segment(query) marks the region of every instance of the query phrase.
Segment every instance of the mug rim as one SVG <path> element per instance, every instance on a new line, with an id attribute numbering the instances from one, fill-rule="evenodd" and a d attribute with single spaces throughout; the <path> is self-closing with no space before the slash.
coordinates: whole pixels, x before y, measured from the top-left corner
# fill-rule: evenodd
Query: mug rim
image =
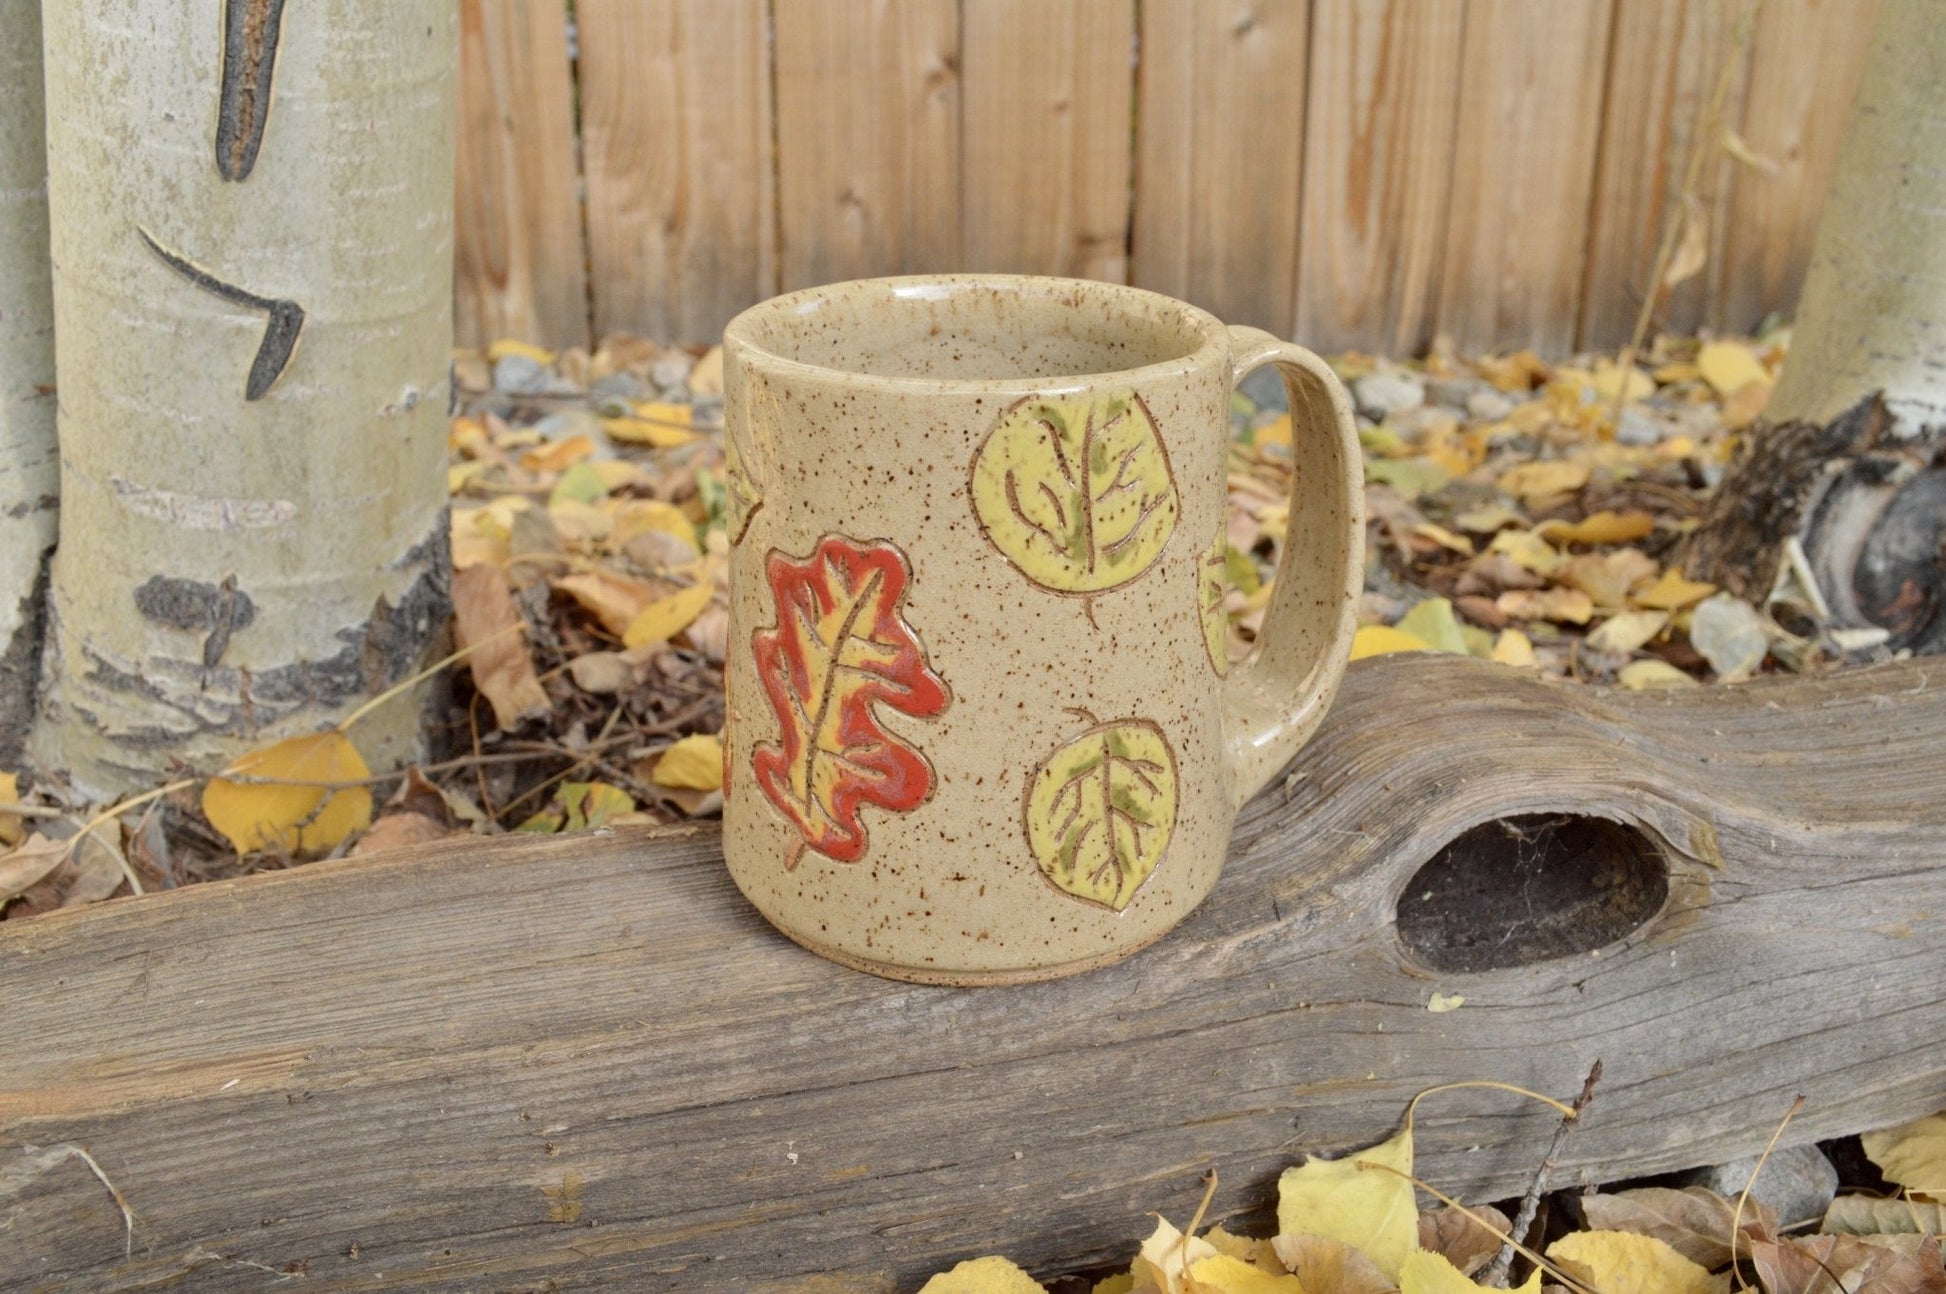
<path id="1" fill-rule="evenodd" d="M 1081 391 L 1111 381 L 1122 384 L 1175 376 L 1228 362 L 1228 330 L 1221 320 L 1202 308 L 1153 290 L 1107 281 L 1043 275 L 953 273 L 880 276 L 814 285 L 774 296 L 744 309 L 725 326 L 722 344 L 741 361 L 755 361 L 768 371 L 809 380 L 861 382 L 907 394 L 1058 393 Z M 1062 292 L 1081 292 L 1112 299 L 1136 299 L 1178 316 L 1200 339 L 1194 348 L 1178 356 L 1127 368 L 1040 377 L 1026 375 L 995 378 L 966 378 L 886 374 L 814 363 L 779 353 L 751 336 L 767 318 L 803 313 L 808 307 L 846 289 L 882 291 L 895 295 L 919 295 L 916 290 L 997 287 L 1046 299 Z"/>

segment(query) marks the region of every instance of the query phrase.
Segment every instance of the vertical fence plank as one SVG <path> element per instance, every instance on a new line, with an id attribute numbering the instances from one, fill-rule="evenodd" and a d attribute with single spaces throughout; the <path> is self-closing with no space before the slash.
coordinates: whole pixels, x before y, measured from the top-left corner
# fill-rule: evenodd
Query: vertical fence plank
<path id="1" fill-rule="evenodd" d="M 460 344 L 473 346 L 503 335 L 561 346 L 587 342 L 587 307 L 581 213 L 577 194 L 573 94 L 566 38 L 566 10 L 560 0 L 462 0 L 455 246 L 455 335 Z"/>
<path id="2" fill-rule="evenodd" d="M 1353 348 L 1400 354 L 1420 350 L 1429 338 L 1453 172 L 1455 117 L 1462 43 L 1463 0 L 1315 0 L 1310 61 L 1310 105 L 1304 148 L 1302 239 L 1297 264 L 1296 339 L 1325 351 Z"/>
<path id="3" fill-rule="evenodd" d="M 1228 322 L 1256 325 L 1283 335 L 1290 325 L 1296 279 L 1300 173 L 1305 145 L 1306 52 L 1312 0 L 1142 0 L 1132 282 L 1200 304 Z"/>
<path id="4" fill-rule="evenodd" d="M 1660 233 L 1682 202 L 1682 185 L 1696 135 L 1727 63 L 1732 79 L 1720 121 L 1730 127 L 1740 120 L 1749 48 L 1738 44 L 1736 27 L 1750 0 L 1627 0 L 1617 6 L 1590 225 L 1590 238 L 1579 335 L 1581 347 L 1613 348 L 1627 343 L 1651 279 Z M 1695 197 L 1710 226 L 1707 267 L 1723 256 L 1732 161 L 1711 139 Z M 1709 274 L 1699 273 L 1671 291 L 1659 316 L 1664 327 L 1692 331 L 1704 320 Z"/>
<path id="5" fill-rule="evenodd" d="M 781 280 L 784 288 L 870 275 L 952 270 L 961 267 L 959 152 L 960 98 L 958 4 L 953 0 L 774 0 Z"/>
<path id="6" fill-rule="evenodd" d="M 675 342 L 712 341 L 733 314 L 776 291 L 769 49 L 765 0 L 579 0 L 581 127 L 593 322 L 597 338 L 617 329 Z"/>
<path id="7" fill-rule="evenodd" d="M 961 224 L 968 270 L 1056 274 L 1125 281 L 1127 273 L 1134 0 L 974 0 L 964 6 Z"/>
<path id="8" fill-rule="evenodd" d="M 1766 0 L 1757 14 L 1741 133 L 1751 150 L 1777 164 L 1774 175 L 1740 165 L 1733 181 L 1725 253 L 1716 266 L 1711 322 L 1720 329 L 1748 332 L 1769 312 L 1794 307 L 1846 127 L 1877 12 L 1877 0 Z"/>
<path id="9" fill-rule="evenodd" d="M 1560 355 L 1574 344 L 1611 16 L 1611 0 L 1470 0 L 1465 15 L 1458 119 L 1448 233 L 1442 257 L 1437 327 L 1464 349 L 1525 345 Z"/>

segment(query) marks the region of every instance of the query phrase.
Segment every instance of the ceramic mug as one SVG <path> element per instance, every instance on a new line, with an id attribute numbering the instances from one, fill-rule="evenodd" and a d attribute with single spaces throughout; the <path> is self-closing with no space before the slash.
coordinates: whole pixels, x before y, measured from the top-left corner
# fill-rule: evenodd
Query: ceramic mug
<path id="1" fill-rule="evenodd" d="M 797 291 L 746 310 L 725 331 L 731 605 L 723 849 L 736 884 L 776 927 L 811 950 L 858 969 L 916 982 L 975 984 L 1050 978 L 1114 961 L 1154 941 L 1199 904 L 1219 874 L 1237 808 L 1286 764 L 1322 719 L 1347 661 L 1363 565 L 1362 466 L 1348 396 L 1328 367 L 1310 352 L 1155 293 L 1101 282 L 971 274 L 867 280 Z M 1282 370 L 1294 409 L 1294 481 L 1289 534 L 1259 643 L 1250 660 L 1230 666 L 1223 613 L 1229 407 L 1236 380 L 1267 363 Z"/>

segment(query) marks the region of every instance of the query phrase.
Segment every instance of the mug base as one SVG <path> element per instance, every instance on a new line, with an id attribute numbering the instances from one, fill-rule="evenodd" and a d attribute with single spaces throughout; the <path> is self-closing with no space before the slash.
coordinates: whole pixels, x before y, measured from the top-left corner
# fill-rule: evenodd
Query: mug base
<path id="1" fill-rule="evenodd" d="M 899 964 L 862 957 L 815 941 L 778 927 L 781 932 L 800 946 L 826 959 L 847 967 L 886 979 L 925 985 L 956 987 L 981 987 L 1019 985 L 1053 980 L 1114 964 L 1147 948 L 1166 934 L 1167 929 L 1137 944 L 1090 957 L 1043 966 L 984 969 L 944 968 Z"/>

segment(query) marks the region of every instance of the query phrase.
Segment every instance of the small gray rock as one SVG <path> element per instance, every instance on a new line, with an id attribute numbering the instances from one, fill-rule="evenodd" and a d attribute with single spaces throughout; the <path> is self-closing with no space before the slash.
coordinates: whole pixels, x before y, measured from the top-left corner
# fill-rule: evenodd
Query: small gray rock
<path id="1" fill-rule="evenodd" d="M 1838 1190 L 1838 1173 L 1815 1144 L 1774 1150 L 1757 1176 L 1750 1195 L 1776 1212 L 1781 1225 L 1788 1227 L 1822 1218 Z M 1688 1184 L 1704 1186 L 1734 1200 L 1744 1189 L 1757 1165 L 1756 1155 L 1714 1167 L 1699 1169 L 1685 1175 Z"/>
<path id="2" fill-rule="evenodd" d="M 1288 409 L 1287 392 L 1280 372 L 1275 367 L 1265 366 L 1252 371 L 1238 384 L 1238 391 L 1252 402 L 1260 410 L 1271 410 L 1284 411 Z"/>
<path id="3" fill-rule="evenodd" d="M 553 381 L 553 375 L 546 366 L 527 356 L 519 354 L 505 354 L 495 363 L 493 378 L 495 389 L 508 395 L 531 395 L 543 393 Z"/>
<path id="4" fill-rule="evenodd" d="M 1646 414 L 1635 407 L 1628 406 L 1623 409 L 1615 434 L 1615 440 L 1622 445 L 1641 447 L 1657 444 L 1662 438 L 1662 428 Z"/>
<path id="5" fill-rule="evenodd" d="M 1475 395 L 1492 390 L 1487 384 L 1469 375 L 1455 378 L 1427 378 L 1425 385 L 1425 398 L 1428 403 L 1458 410 L 1467 408 L 1469 400 Z"/>
<path id="6" fill-rule="evenodd" d="M 1706 657 L 1719 677 L 1728 680 L 1746 678 L 1760 666 L 1769 647 L 1769 639 L 1762 618 L 1752 605 L 1727 593 L 1718 593 L 1699 604 L 1691 615 L 1690 640 L 1695 649 Z"/>
<path id="7" fill-rule="evenodd" d="M 626 371 L 619 371 L 602 376 L 591 383 L 589 389 L 590 395 L 597 398 L 610 397 L 631 401 L 646 398 L 651 389 L 633 374 Z"/>
<path id="8" fill-rule="evenodd" d="M 1357 379 L 1352 386 L 1357 407 L 1376 421 L 1417 408 L 1425 402 L 1425 387 L 1423 381 L 1414 374 L 1395 368 L 1382 368 Z"/>
<path id="9" fill-rule="evenodd" d="M 1484 421 L 1495 421 L 1507 417 L 1515 407 L 1514 401 L 1505 393 L 1492 388 L 1474 391 L 1466 400 L 1465 407 L 1469 417 Z"/>
<path id="10" fill-rule="evenodd" d="M 681 351 L 674 351 L 660 357 L 652 364 L 649 375 L 651 383 L 660 391 L 667 392 L 674 388 L 683 388 L 694 362 L 693 358 Z"/>

